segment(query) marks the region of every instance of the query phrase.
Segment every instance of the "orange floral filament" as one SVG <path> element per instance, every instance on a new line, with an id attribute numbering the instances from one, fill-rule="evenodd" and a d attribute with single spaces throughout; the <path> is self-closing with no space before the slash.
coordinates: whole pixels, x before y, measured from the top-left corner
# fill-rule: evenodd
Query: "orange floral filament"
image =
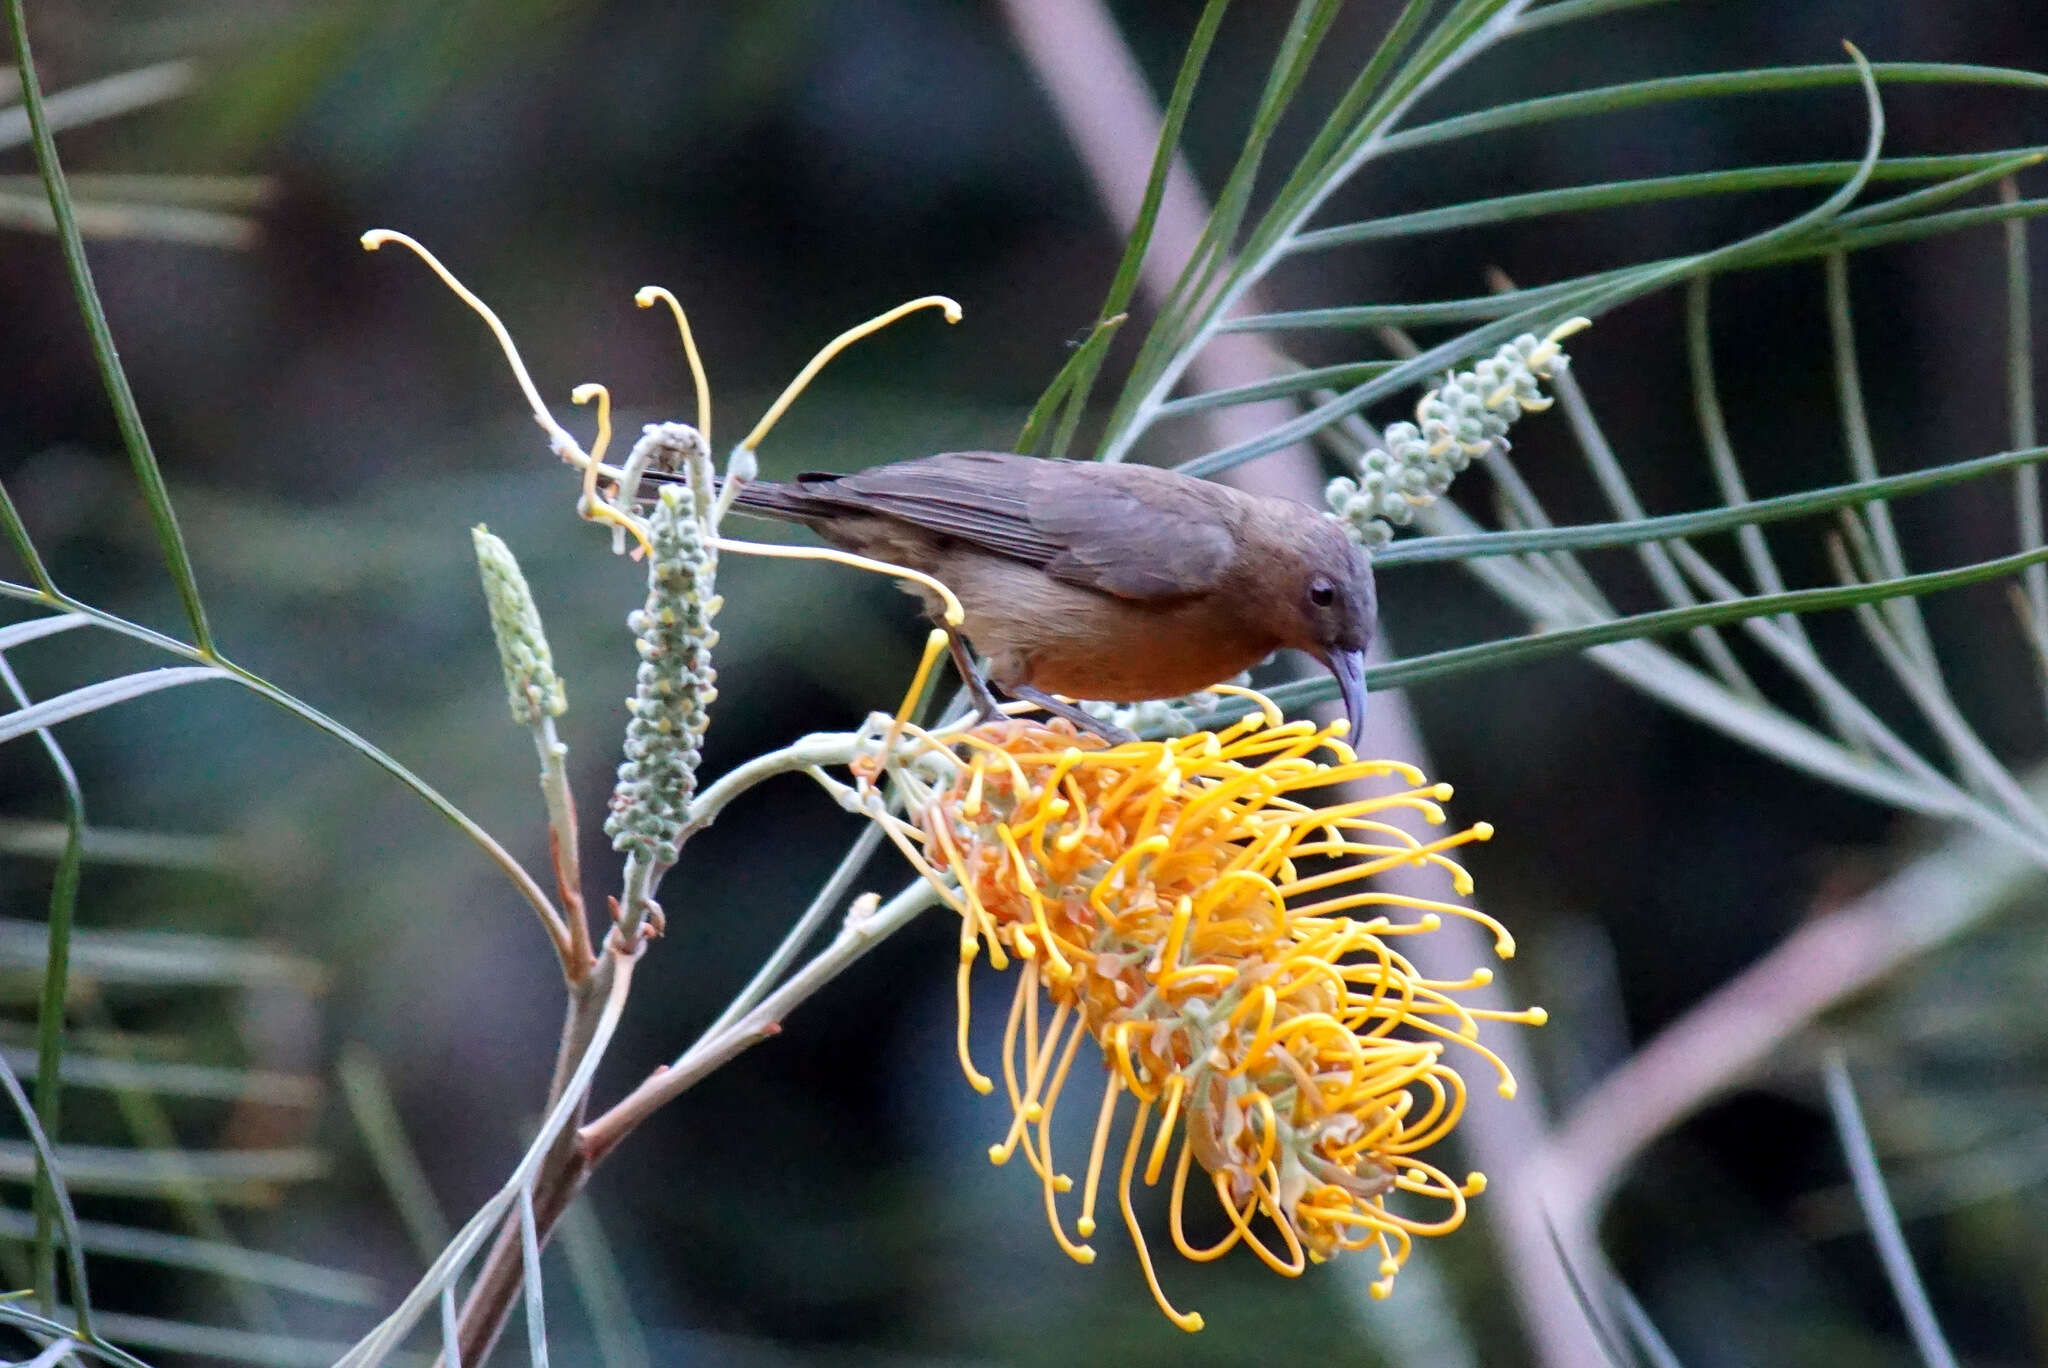
<path id="1" fill-rule="evenodd" d="M 888 736 L 943 750 L 940 781 L 910 775 L 900 755 L 877 766 L 901 781 L 927 869 L 961 915 L 958 1052 L 970 1084 L 987 1093 L 996 1083 L 973 1066 L 968 1046 L 969 976 L 985 945 L 992 968 L 1019 961 L 1000 1074 L 1012 1120 L 990 1157 L 1001 1164 L 1019 1150 L 1040 1181 L 1053 1237 L 1077 1262 L 1092 1262 L 1094 1249 L 1069 1237 L 1059 1202 L 1075 1185 L 1052 1157 L 1051 1114 L 1068 1087 L 1083 1033 L 1100 1046 L 1105 1072 L 1073 1232 L 1089 1240 L 1121 1096 L 1137 1099 L 1117 1178 L 1117 1198 L 1155 1300 L 1177 1326 L 1199 1330 L 1202 1318 L 1167 1301 L 1138 1222 L 1131 1188 L 1167 1176 L 1173 1245 L 1190 1260 L 1215 1259 L 1241 1243 L 1287 1277 L 1345 1250 L 1377 1250 L 1376 1296 L 1386 1296 L 1416 1237 L 1456 1230 L 1484 1177 L 1456 1181 L 1418 1156 L 1454 1130 L 1468 1093 L 1453 1060 L 1461 1048 L 1494 1067 L 1504 1096 L 1515 1087 L 1506 1065 L 1478 1039 L 1481 1022 L 1542 1023 L 1543 1010 L 1498 1011 L 1459 1000 L 1493 980 L 1485 968 L 1456 980 L 1431 979 L 1394 946 L 1461 916 L 1487 929 L 1503 959 L 1515 944 L 1501 924 L 1464 905 L 1368 887 L 1365 881 L 1400 866 L 1435 867 L 1460 897 L 1472 880 L 1447 852 L 1492 834 L 1484 823 L 1424 842 L 1389 820 L 1402 814 L 1438 826 L 1451 790 L 1396 762 L 1359 759 L 1332 729 L 1284 722 L 1269 701 L 1248 693 L 1258 711 L 1219 732 L 1108 747 L 1062 723 L 1010 717 L 942 738 L 894 723 Z M 1184 1234 L 1185 1189 L 1198 1164 L 1230 1224 L 1219 1243 L 1199 1249 Z M 1364 781 L 1391 787 L 1318 808 L 1311 792 Z"/>

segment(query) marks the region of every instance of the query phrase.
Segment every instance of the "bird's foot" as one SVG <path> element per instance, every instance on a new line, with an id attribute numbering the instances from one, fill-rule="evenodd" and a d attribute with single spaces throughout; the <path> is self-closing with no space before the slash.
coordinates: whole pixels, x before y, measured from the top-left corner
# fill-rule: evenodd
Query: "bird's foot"
<path id="1" fill-rule="evenodd" d="M 1134 743 L 1139 739 L 1135 734 L 1087 712 L 1077 705 L 1028 685 L 1003 686 L 1012 697 L 1032 704 L 1055 716 L 1065 719 L 1082 731 L 1099 738 L 1111 746 Z"/>
<path id="2" fill-rule="evenodd" d="M 1001 690 L 1014 699 L 1032 704 L 1053 715 L 1068 720 L 1080 730 L 1101 739 L 1111 747 L 1138 741 L 1135 734 L 1093 716 L 1074 704 L 1028 685 L 1005 686 Z M 960 632 L 948 630 L 948 645 L 954 664 L 967 688 L 980 723 L 1004 720 L 1008 717 L 985 675 L 975 665 Z"/>
<path id="3" fill-rule="evenodd" d="M 958 631 L 949 629 L 947 634 L 949 651 L 954 664 L 969 693 L 980 723 L 1002 720 L 1005 715 L 1001 710 L 1001 704 L 992 691 L 986 678 L 974 663 L 963 638 Z"/>

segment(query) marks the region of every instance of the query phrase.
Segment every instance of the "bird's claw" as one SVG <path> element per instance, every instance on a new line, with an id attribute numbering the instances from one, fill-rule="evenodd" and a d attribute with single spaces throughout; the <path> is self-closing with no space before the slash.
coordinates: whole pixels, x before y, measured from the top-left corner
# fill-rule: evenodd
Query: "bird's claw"
<path id="1" fill-rule="evenodd" d="M 1134 733 L 1089 713 L 1078 705 L 1028 685 L 1004 686 L 1006 692 L 1019 700 L 1030 703 L 1057 717 L 1063 718 L 1085 733 L 1098 737 L 1111 747 L 1134 743 L 1140 739 Z"/>

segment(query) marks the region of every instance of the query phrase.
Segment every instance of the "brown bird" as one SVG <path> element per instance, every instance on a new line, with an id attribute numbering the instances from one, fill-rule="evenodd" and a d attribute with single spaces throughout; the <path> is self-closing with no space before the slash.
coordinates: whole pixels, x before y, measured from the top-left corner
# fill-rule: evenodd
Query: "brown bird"
<path id="1" fill-rule="evenodd" d="M 805 524 L 836 547 L 931 574 L 953 590 L 965 610 L 964 633 L 987 658 L 989 680 L 1004 693 L 1049 709 L 1101 735 L 1113 730 L 1050 695 L 1125 703 L 1179 696 L 1225 680 L 1285 646 L 1312 655 L 1336 676 L 1355 739 L 1365 710 L 1364 653 L 1374 635 L 1377 605 L 1369 560 L 1334 520 L 1299 502 L 1253 494 L 1157 467 L 1049 460 L 991 451 L 940 454 L 849 474 L 802 474 L 792 483 L 749 482 L 735 497 L 740 510 Z M 985 713 L 996 706 L 954 632 L 953 655 Z M 942 609 L 935 595 L 920 589 L 936 622 Z"/>

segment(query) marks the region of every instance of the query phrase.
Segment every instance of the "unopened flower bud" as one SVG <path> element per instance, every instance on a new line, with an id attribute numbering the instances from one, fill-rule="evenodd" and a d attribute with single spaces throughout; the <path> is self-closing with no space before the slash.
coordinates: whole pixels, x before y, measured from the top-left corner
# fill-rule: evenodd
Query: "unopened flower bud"
<path id="1" fill-rule="evenodd" d="M 561 715 L 567 707 L 564 687 L 552 664 L 551 654 L 530 588 L 506 543 L 479 524 L 473 531 L 473 544 L 514 721 L 523 725 L 535 726 L 545 717 Z"/>
<path id="2" fill-rule="evenodd" d="M 627 617 L 641 658 L 618 778 L 605 828 L 618 850 L 635 854 L 649 865 L 664 867 L 676 861 L 701 758 L 701 739 L 709 724 L 707 709 L 716 696 L 710 651 L 717 637 L 709 624 L 715 561 L 690 491 L 672 483 L 662 487 L 646 524 L 652 549 L 646 606 Z"/>

